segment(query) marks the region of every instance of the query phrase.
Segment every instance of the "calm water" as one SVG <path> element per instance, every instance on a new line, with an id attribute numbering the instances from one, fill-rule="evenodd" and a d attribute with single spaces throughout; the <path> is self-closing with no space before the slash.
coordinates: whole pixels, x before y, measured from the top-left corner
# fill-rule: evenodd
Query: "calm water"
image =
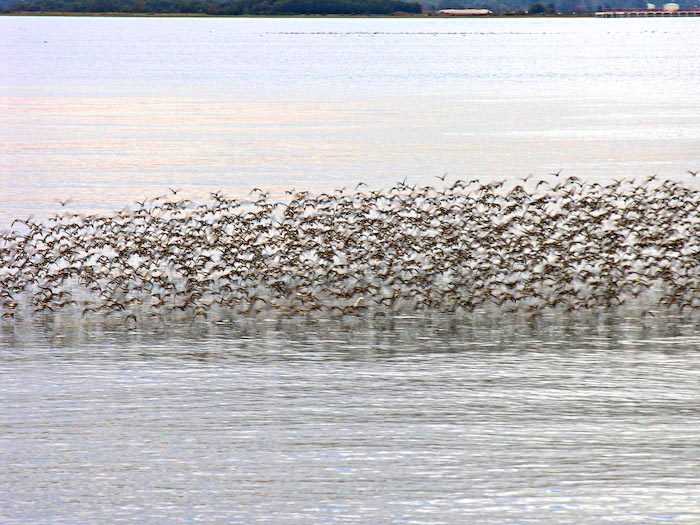
<path id="1" fill-rule="evenodd" d="M 170 186 L 182 189 L 185 196 L 202 198 L 217 190 L 239 196 L 260 185 L 279 193 L 291 187 L 322 191 L 363 181 L 384 189 L 405 177 L 416 183 L 436 182 L 435 176 L 502 178 L 545 174 L 563 168 L 566 173 L 595 180 L 654 174 L 688 180 L 687 170 L 700 170 L 700 90 L 696 87 L 700 72 L 700 26 L 696 19 L 644 20 L 292 19 L 165 19 L 0 17 L 0 226 L 19 216 L 51 214 L 61 209 L 59 200 L 72 199 L 73 210 L 118 209 L 147 195 L 160 195 Z"/>
<path id="2" fill-rule="evenodd" d="M 120 319 L 40 314 L 27 321 L 0 319 L 0 449 L 2 456 L 0 523 L 397 523 L 476 524 L 700 523 L 700 318 L 657 312 L 654 318 L 629 308 L 577 316 L 514 317 L 482 312 L 465 317 L 348 318 L 343 320 L 165 321 L 128 326 Z M 686 171 L 700 169 L 700 26 L 697 20 L 405 20 L 0 18 L 0 230 L 14 218 L 60 211 L 59 198 L 73 211 L 114 210 L 172 187 L 195 199 L 216 190 L 245 195 L 255 185 L 280 193 L 290 187 L 320 191 L 364 181 L 385 189 L 399 179 L 431 184 L 435 176 L 509 178 L 559 170 L 594 180 L 655 174 L 694 184 Z"/>

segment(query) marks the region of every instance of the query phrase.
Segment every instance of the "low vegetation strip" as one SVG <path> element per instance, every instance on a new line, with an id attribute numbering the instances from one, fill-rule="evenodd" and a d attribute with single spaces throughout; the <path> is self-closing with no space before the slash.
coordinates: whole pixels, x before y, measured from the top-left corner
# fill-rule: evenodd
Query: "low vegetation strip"
<path id="1" fill-rule="evenodd" d="M 16 2 L 8 6 L 6 12 L 94 13 L 175 14 L 240 15 L 344 14 L 345 15 L 386 15 L 398 12 L 413 13 L 421 13 L 421 6 L 417 3 L 398 0 L 228 0 L 221 1 L 209 0 L 27 0 Z"/>

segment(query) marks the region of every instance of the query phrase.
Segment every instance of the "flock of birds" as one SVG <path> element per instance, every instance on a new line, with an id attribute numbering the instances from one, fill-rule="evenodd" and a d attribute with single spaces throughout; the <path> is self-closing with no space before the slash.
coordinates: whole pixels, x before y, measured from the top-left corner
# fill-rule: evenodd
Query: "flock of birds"
<path id="1" fill-rule="evenodd" d="M 4 320 L 21 316 L 23 312 L 71 309 L 83 316 L 117 314 L 130 324 L 148 316 L 179 315 L 208 317 L 215 312 L 243 316 L 300 315 L 392 314 L 429 310 L 456 314 L 494 307 L 504 311 L 537 313 L 552 308 L 575 310 L 612 307 L 640 299 L 656 308 L 700 308 L 700 192 L 675 182 L 649 177 L 642 181 L 620 180 L 600 185 L 557 173 L 534 182 L 529 176 L 513 184 L 460 180 L 450 183 L 440 176 L 442 187 L 408 185 L 405 180 L 384 191 L 372 191 L 361 182 L 356 188 L 317 194 L 291 190 L 278 200 L 257 187 L 242 201 L 216 192 L 202 204 L 178 197 L 176 190 L 111 214 L 59 213 L 46 221 L 16 220 L 0 237 L 0 311 Z"/>

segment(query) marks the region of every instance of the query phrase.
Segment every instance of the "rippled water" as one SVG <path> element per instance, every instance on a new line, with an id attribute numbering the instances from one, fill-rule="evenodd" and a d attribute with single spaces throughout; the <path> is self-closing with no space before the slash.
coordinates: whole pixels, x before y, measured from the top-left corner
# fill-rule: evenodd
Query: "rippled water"
<path id="1" fill-rule="evenodd" d="M 572 318 L 495 319 L 491 316 L 328 320 L 315 322 L 269 321 L 150 326 L 130 331 L 116 321 L 76 324 L 41 315 L 32 326 L 2 324 L 0 335 L 3 411 L 4 502 L 0 510 L 4 523 L 171 522 L 300 523 L 641 523 L 698 521 L 700 402 L 700 340 L 696 319 L 671 316 L 660 319 L 604 313 Z"/>
<path id="2" fill-rule="evenodd" d="M 504 315 L 496 311 L 457 316 L 350 316 L 339 319 L 187 319 L 126 323 L 123 316 L 30 313 L 0 319 L 0 449 L 2 453 L 0 523 L 379 523 L 508 524 L 549 523 L 700 523 L 700 462 L 700 320 L 696 314 L 679 314 L 652 307 L 597 310 L 584 314 Z M 590 181 L 655 174 L 695 185 L 687 170 L 699 170 L 698 25 L 695 20 L 159 19 L 0 17 L 0 231 L 14 218 L 65 211 L 117 210 L 174 187 L 182 197 L 200 198 L 214 191 L 247 195 L 253 185 L 281 195 L 285 189 L 321 191 L 363 181 L 384 189 L 407 176 L 409 183 L 434 184 L 436 175 L 506 179 L 560 170 Z"/>
<path id="3" fill-rule="evenodd" d="M 0 189 L 0 229 L 16 218 L 64 211 L 59 202 L 71 199 L 67 208 L 78 212 L 111 210 L 180 187 L 182 196 L 200 200 L 216 190 L 238 197 L 261 185 L 278 194 L 291 187 L 321 192 L 364 181 L 373 187 L 386 188 L 405 177 L 414 184 L 430 184 L 446 172 L 454 178 L 513 179 L 533 173 L 536 177 L 564 168 L 566 174 L 597 181 L 648 175 L 694 181 L 685 171 L 700 169 L 697 147 L 700 142 L 700 49 L 700 27 L 695 19 L 611 20 L 585 19 L 214 19 L 42 17 L 0 17 Z"/>

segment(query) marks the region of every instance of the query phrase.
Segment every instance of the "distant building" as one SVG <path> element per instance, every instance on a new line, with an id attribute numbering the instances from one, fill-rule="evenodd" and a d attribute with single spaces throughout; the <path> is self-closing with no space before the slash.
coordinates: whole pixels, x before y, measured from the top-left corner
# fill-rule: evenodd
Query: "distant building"
<path id="1" fill-rule="evenodd" d="M 596 17 L 608 18 L 631 17 L 700 17 L 700 8 L 695 7 L 685 8 L 681 8 L 676 2 L 664 3 L 662 9 L 657 8 L 654 4 L 647 4 L 647 9 L 638 9 L 618 8 L 608 9 L 595 13 Z"/>
<path id="2" fill-rule="evenodd" d="M 438 14 L 448 15 L 455 16 L 481 16 L 493 14 L 491 10 L 485 9 L 444 9 L 438 11 Z"/>

